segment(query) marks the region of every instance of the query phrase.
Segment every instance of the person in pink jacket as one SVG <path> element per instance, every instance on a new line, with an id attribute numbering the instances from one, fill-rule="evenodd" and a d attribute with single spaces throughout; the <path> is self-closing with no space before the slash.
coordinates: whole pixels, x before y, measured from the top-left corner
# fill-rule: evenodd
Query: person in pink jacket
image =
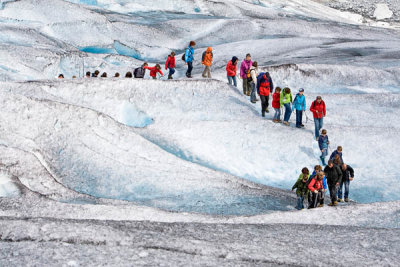
<path id="1" fill-rule="evenodd" d="M 247 54 L 245 59 L 242 61 L 240 71 L 240 77 L 242 78 L 243 82 L 243 93 L 246 95 L 250 96 L 251 89 L 251 85 L 250 84 L 251 78 L 249 74 L 249 71 L 252 66 L 253 63 L 251 59 L 251 55 L 249 54 Z"/>

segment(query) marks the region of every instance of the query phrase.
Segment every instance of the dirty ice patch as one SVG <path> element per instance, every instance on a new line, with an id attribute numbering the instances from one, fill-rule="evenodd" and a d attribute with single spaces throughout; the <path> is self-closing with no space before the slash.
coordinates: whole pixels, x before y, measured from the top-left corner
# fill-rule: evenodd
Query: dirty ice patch
<path id="1" fill-rule="evenodd" d="M 8 174 L 1 172 L 0 173 L 0 197 L 15 197 L 19 196 L 21 192 L 14 182 L 12 181 L 10 176 Z"/>
<path id="2" fill-rule="evenodd" d="M 136 106 L 132 103 L 125 101 L 124 103 L 120 105 L 119 110 L 119 114 L 118 121 L 128 126 L 142 128 L 147 126 L 153 123 L 153 119 L 146 114 L 142 111 L 138 110 Z"/>

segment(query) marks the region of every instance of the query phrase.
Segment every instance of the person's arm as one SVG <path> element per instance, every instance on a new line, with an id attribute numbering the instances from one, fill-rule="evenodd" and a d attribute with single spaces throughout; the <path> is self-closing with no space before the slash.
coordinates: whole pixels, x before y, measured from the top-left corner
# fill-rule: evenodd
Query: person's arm
<path id="1" fill-rule="evenodd" d="M 353 179 L 354 177 L 354 170 L 351 166 L 347 165 L 347 169 L 350 173 L 350 178 Z"/>
<path id="2" fill-rule="evenodd" d="M 333 152 L 332 153 L 329 159 L 332 160 L 335 158 L 336 154 L 336 150 Z"/>
<path id="3" fill-rule="evenodd" d="M 169 65 L 170 59 L 170 57 L 168 57 L 165 64 L 165 70 L 167 70 Z"/>
<path id="4" fill-rule="evenodd" d="M 315 101 L 311 103 L 313 104 L 310 106 L 310 111 L 313 112 L 314 112 L 314 105 Z"/>
<path id="5" fill-rule="evenodd" d="M 325 177 L 324 175 L 323 182 L 323 186 L 325 190 L 328 188 L 327 183 L 326 175 Z"/>
<path id="6" fill-rule="evenodd" d="M 298 179 L 294 185 L 293 184 L 292 191 L 297 188 L 298 188 L 299 181 Z"/>
<path id="7" fill-rule="evenodd" d="M 185 62 L 187 63 L 189 59 L 190 55 L 190 50 L 188 47 L 185 52 Z"/>
<path id="8" fill-rule="evenodd" d="M 336 166 L 336 170 L 338 175 L 338 179 L 337 184 L 340 184 L 341 183 L 343 174 L 340 168 L 336 165 L 335 168 Z"/>
<path id="9" fill-rule="evenodd" d="M 315 192 L 317 190 L 314 188 L 315 182 L 316 184 L 316 180 L 314 177 L 310 182 L 308 186 L 308 188 L 311 192 Z"/>
<path id="10" fill-rule="evenodd" d="M 318 140 L 319 147 L 322 152 L 323 149 L 322 145 L 323 143 L 322 136 L 320 136 Z"/>
<path id="11" fill-rule="evenodd" d="M 327 116 L 326 115 L 326 106 L 324 101 L 323 103 L 323 117 Z"/>
<path id="12" fill-rule="evenodd" d="M 160 70 L 162 69 L 158 70 L 159 73 L 163 76 L 164 76 L 163 72 Z"/>

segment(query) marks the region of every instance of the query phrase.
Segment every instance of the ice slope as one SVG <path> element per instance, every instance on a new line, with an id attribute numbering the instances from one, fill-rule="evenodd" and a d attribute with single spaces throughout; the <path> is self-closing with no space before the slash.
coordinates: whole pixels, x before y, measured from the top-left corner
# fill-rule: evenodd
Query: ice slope
<path id="1" fill-rule="evenodd" d="M 105 115 L 71 104 L 62 104 L 35 96 L 25 97 L 2 91 L 1 119 L 3 126 L 1 130 L 1 141 L 6 147 L 21 149 L 36 155 L 40 161 L 51 172 L 53 179 L 70 189 L 90 196 L 133 201 L 144 205 L 158 207 L 169 210 L 198 212 L 214 214 L 255 214 L 265 211 L 279 209 L 290 209 L 293 196 L 286 192 L 261 186 L 181 160 L 136 134 L 129 128 L 121 125 Z M 50 192 L 42 192 L 49 196 Z"/>
<path id="2" fill-rule="evenodd" d="M 255 182 L 287 189 L 291 187 L 303 166 L 311 168 L 318 163 L 318 151 L 314 151 L 312 114 L 307 111 L 308 120 L 305 130 L 301 131 L 291 127 L 287 128 L 260 117 L 259 103 L 253 105 L 235 89 L 221 82 L 213 80 L 173 81 L 125 80 L 82 80 L 74 82 L 63 82 L 6 84 L 2 87 L 15 93 L 38 99 L 57 101 L 93 109 L 108 115 L 124 124 L 141 123 L 144 117 L 152 120 L 146 128 L 132 128 L 133 131 L 163 149 L 185 160 L 241 177 Z M 369 94 L 324 94 L 324 99 L 328 107 L 328 115 L 325 122 L 331 140 L 330 153 L 338 145 L 344 146 L 344 160 L 355 168 L 356 180 L 352 184 L 352 198 L 360 202 L 368 202 L 398 200 L 400 196 L 393 184 L 396 184 L 400 173 L 393 167 L 399 159 L 398 151 L 399 145 L 396 133 L 398 129 L 395 122 L 399 113 L 399 94 Z M 317 94 L 311 92 L 307 94 L 308 107 Z M 375 176 L 383 181 L 377 187 Z M 132 118 L 120 119 L 128 114 L 132 114 Z M 271 113 L 266 118 L 271 119 Z"/>

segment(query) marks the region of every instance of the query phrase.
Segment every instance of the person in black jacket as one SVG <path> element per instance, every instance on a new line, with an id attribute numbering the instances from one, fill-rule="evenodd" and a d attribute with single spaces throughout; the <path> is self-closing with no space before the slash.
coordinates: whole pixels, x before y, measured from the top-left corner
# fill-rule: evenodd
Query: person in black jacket
<path id="1" fill-rule="evenodd" d="M 344 201 L 347 202 L 349 201 L 349 197 L 348 199 L 349 193 L 349 188 L 350 180 L 351 182 L 354 178 L 354 169 L 350 166 L 346 164 L 342 164 L 341 171 L 342 169 L 342 180 L 338 189 L 338 201 L 341 202 L 342 202 L 342 193 L 343 183 L 345 188 L 344 197 Z"/>
<path id="2" fill-rule="evenodd" d="M 141 67 L 139 67 L 135 69 L 134 70 L 134 78 L 144 78 L 146 70 L 145 67 L 149 66 L 147 62 L 144 62 Z"/>
<path id="3" fill-rule="evenodd" d="M 328 164 L 324 169 L 324 173 L 325 173 L 330 194 L 331 202 L 328 206 L 337 206 L 338 202 L 337 201 L 337 186 L 340 185 L 342 178 L 342 172 L 339 166 L 335 165 L 334 164 L 332 160 L 328 160 Z"/>

